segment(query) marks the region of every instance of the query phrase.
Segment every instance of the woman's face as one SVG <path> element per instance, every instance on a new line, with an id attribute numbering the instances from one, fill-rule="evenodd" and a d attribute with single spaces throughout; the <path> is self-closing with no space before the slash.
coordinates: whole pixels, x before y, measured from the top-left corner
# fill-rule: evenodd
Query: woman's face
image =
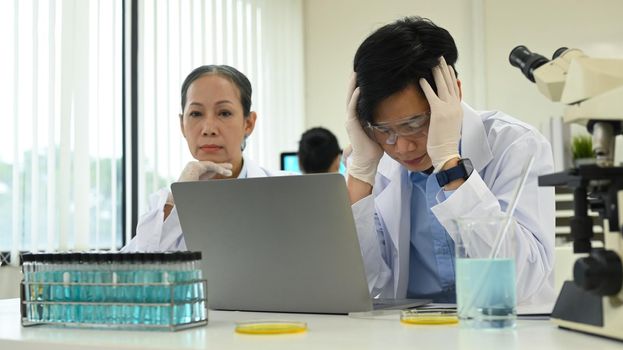
<path id="1" fill-rule="evenodd" d="M 253 130 L 256 118 L 255 112 L 251 112 L 247 118 L 244 117 L 239 90 L 235 84 L 228 79 L 215 74 L 208 74 L 197 79 L 188 87 L 185 109 L 180 119 L 182 133 L 186 140 L 190 151 L 193 157 L 198 160 L 208 160 L 217 163 L 231 163 L 233 167 L 233 173 L 238 174 L 242 164 L 242 156 L 241 145 L 246 135 L 250 135 Z"/>

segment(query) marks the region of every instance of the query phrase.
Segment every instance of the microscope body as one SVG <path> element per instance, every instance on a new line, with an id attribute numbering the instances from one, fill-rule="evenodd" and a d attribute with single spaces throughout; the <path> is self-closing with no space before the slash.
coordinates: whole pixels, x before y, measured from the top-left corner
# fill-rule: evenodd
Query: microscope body
<path id="1" fill-rule="evenodd" d="M 537 84 L 538 90 L 550 100 L 566 104 L 563 120 L 567 123 L 584 124 L 592 135 L 595 163 L 583 165 L 557 173 L 539 176 L 539 186 L 558 186 L 572 189 L 574 198 L 574 214 L 570 222 L 574 252 L 586 254 L 575 262 L 573 281 L 565 281 L 551 316 L 552 321 L 565 328 L 612 338 L 623 341 L 623 234 L 623 167 L 614 165 L 615 137 L 623 133 L 623 59 L 600 59 L 587 57 L 581 50 L 563 48 L 556 51 L 552 60 L 531 52 L 523 46 L 519 46 L 511 52 L 510 60 L 512 65 L 520 68 L 526 77 Z M 592 220 L 588 215 L 588 209 L 598 212 L 604 223 L 604 248 L 593 248 L 590 241 L 593 236 Z"/>

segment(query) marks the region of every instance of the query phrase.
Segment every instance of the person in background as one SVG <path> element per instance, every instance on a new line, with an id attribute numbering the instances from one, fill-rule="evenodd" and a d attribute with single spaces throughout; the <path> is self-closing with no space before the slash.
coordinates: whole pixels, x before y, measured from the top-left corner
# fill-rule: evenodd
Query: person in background
<path id="1" fill-rule="evenodd" d="M 186 164 L 179 177 L 178 181 L 214 180 L 228 178 L 245 178 L 270 176 L 280 174 L 265 169 L 243 155 L 246 140 L 254 130 L 257 114 L 251 110 L 252 85 L 246 76 L 234 68 L 226 65 L 206 65 L 194 69 L 186 78 L 181 87 L 181 112 L 179 116 L 181 134 L 186 140 L 190 154 L 195 159 Z M 186 250 L 185 244 L 173 196 L 170 190 L 167 186 L 149 197 L 149 208 L 139 219 L 136 236 L 124 247 L 122 251 L 163 251 Z"/>
<path id="2" fill-rule="evenodd" d="M 300 170 L 304 173 L 317 173 L 338 172 L 340 167 L 341 153 L 337 139 L 333 133 L 327 129 L 320 127 L 316 127 L 308 130 L 303 133 L 299 142 L 298 157 Z"/>
<path id="3" fill-rule="evenodd" d="M 453 220 L 463 217 L 488 217 L 505 213 L 521 175 L 522 168 L 532 155 L 536 157 L 513 217 L 509 234 L 516 242 L 517 304 L 545 305 L 553 302 L 554 226 L 554 193 L 552 188 L 538 187 L 538 176 L 553 172 L 553 158 L 549 142 L 533 127 L 499 111 L 477 111 L 462 101 L 463 87 L 454 70 L 458 55 L 456 44 L 448 31 L 423 18 L 408 17 L 382 27 L 365 39 L 354 56 L 354 73 L 349 91 L 348 116 L 346 127 L 352 148 L 348 161 L 348 187 L 371 295 L 389 298 L 422 298 L 451 303 L 456 302 L 454 238 L 459 234 Z M 493 245 L 496 236 L 483 235 L 469 254 Z"/>

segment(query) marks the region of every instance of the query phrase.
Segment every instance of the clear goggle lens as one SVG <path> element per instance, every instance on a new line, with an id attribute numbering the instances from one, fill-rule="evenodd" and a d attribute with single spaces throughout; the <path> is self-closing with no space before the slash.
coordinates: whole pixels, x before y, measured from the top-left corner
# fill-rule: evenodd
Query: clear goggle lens
<path id="1" fill-rule="evenodd" d="M 376 124 L 368 123 L 366 129 L 369 135 L 376 141 L 381 144 L 395 145 L 398 136 L 422 137 L 427 135 L 430 118 L 430 112 L 427 113 L 395 122 L 381 123 Z"/>

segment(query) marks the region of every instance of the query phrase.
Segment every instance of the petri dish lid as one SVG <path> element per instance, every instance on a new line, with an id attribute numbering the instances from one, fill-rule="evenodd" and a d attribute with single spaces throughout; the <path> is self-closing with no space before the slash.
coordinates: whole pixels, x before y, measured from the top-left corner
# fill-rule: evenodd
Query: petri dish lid
<path id="1" fill-rule="evenodd" d="M 458 323 L 458 319 L 456 309 L 430 308 L 424 309 L 412 309 L 402 310 L 400 321 L 406 324 L 429 325 L 446 325 Z"/>
<path id="2" fill-rule="evenodd" d="M 291 321 L 275 320 L 258 320 L 254 321 L 244 321 L 236 323 L 235 332 L 242 334 L 265 335 L 301 333 L 307 331 L 307 324 L 304 322 Z"/>

